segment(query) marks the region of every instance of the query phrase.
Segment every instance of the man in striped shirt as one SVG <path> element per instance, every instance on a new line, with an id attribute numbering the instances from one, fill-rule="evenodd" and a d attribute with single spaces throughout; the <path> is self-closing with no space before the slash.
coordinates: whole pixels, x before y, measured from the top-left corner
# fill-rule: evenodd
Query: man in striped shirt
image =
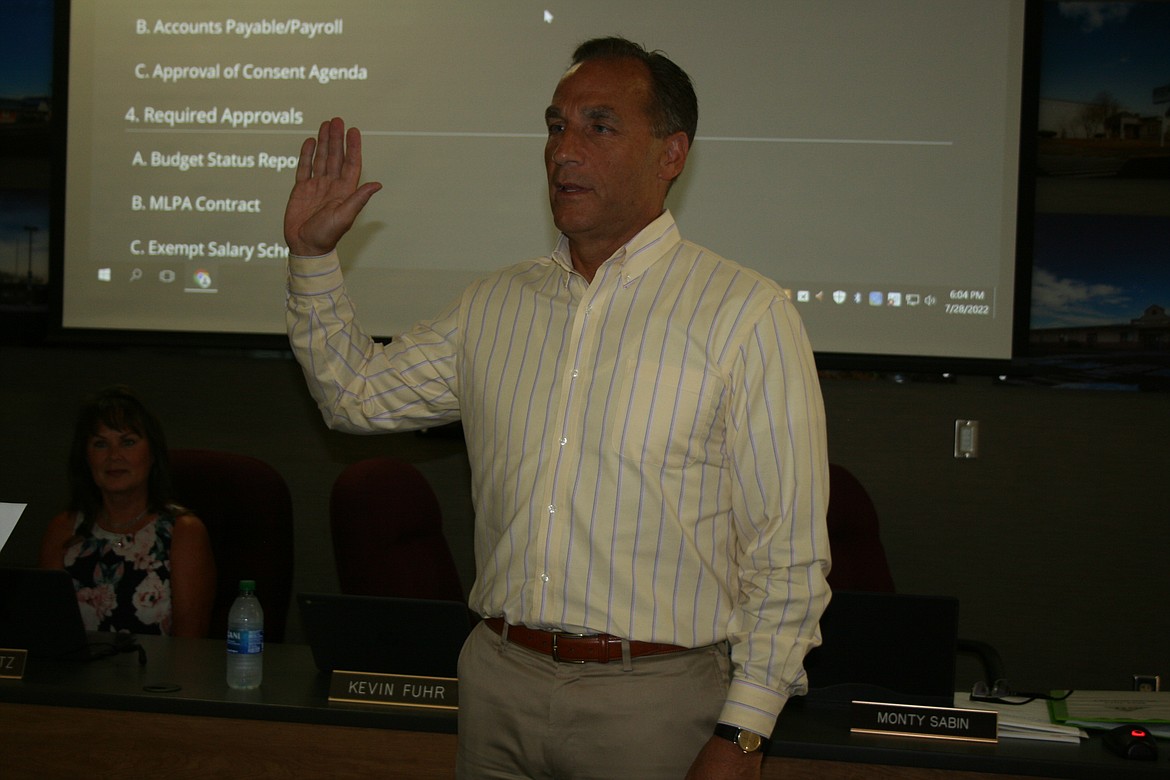
<path id="1" fill-rule="evenodd" d="M 465 778 L 757 778 L 777 716 L 789 697 L 805 691 L 803 657 L 819 640 L 818 619 L 828 601 L 827 472 L 823 408 L 811 351 L 799 316 L 776 283 L 683 239 L 664 199 L 683 169 L 697 126 L 697 104 L 689 78 L 670 60 L 620 38 L 582 43 L 547 108 L 546 168 L 553 219 L 562 234 L 551 255 L 512 265 L 473 284 L 437 316 L 382 346 L 359 330 L 341 275 L 335 246 L 380 185 L 361 182 L 361 134 L 334 118 L 304 144 L 284 223 L 289 250 L 289 337 L 328 425 L 359 432 L 411 430 L 461 419 L 472 469 L 477 571 L 469 605 L 486 618 L 471 635 L 460 659 L 459 776 Z"/>

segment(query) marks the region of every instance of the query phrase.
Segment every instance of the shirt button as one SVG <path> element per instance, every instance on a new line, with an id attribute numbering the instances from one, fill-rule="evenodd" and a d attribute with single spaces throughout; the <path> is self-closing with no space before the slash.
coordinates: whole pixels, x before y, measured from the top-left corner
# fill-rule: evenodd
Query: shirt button
<path id="1" fill-rule="evenodd" d="M 565 446 L 566 445 L 568 441 L 567 437 L 562 437 L 560 440 L 560 444 L 561 446 Z"/>
<path id="2" fill-rule="evenodd" d="M 574 368 L 571 374 L 572 378 L 577 378 L 579 375 L 579 369 Z"/>
<path id="3" fill-rule="evenodd" d="M 550 578 L 548 574 L 547 573 L 543 573 L 540 575 L 540 579 L 544 582 L 549 582 Z"/>

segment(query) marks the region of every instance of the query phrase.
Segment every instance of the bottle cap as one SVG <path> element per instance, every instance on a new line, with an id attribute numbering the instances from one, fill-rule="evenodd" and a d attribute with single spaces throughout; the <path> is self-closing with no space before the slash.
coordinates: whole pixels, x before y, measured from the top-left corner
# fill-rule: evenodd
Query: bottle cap
<path id="1" fill-rule="evenodd" d="M 247 580 L 241 580 L 239 588 L 241 593 L 255 593 L 255 580 L 245 579 Z"/>

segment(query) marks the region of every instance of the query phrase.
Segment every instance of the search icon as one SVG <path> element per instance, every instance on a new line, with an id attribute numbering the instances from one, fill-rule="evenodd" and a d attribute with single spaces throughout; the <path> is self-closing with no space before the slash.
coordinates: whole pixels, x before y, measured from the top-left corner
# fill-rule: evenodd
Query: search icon
<path id="1" fill-rule="evenodd" d="M 143 272 L 141 268 L 135 267 L 131 272 L 130 277 L 130 281 L 133 282 L 139 280 L 143 277 Z"/>

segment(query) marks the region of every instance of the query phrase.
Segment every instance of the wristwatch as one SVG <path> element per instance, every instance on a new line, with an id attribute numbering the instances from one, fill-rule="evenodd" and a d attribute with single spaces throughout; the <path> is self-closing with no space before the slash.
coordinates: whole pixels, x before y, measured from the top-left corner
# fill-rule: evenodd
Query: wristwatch
<path id="1" fill-rule="evenodd" d="M 754 732 L 734 726 L 722 723 L 715 725 L 714 735 L 726 739 L 736 744 L 743 753 L 748 754 L 758 752 L 768 752 L 770 740 Z"/>

